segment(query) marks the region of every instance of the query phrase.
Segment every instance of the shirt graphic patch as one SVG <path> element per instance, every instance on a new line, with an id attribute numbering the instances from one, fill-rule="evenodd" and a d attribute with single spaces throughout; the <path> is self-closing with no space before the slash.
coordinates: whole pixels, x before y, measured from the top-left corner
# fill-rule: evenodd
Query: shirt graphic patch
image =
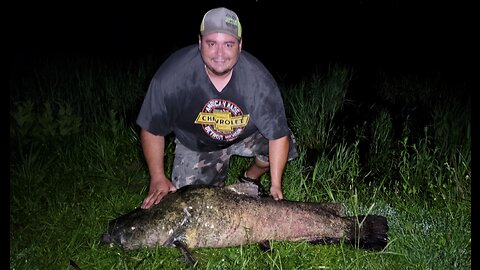
<path id="1" fill-rule="evenodd" d="M 236 139 L 244 129 L 248 123 L 249 119 L 249 114 L 244 115 L 242 110 L 234 103 L 228 100 L 216 99 L 212 99 L 207 102 L 200 113 L 198 115 L 194 123 L 202 125 L 204 131 L 213 139 L 224 141 L 231 141 Z"/>

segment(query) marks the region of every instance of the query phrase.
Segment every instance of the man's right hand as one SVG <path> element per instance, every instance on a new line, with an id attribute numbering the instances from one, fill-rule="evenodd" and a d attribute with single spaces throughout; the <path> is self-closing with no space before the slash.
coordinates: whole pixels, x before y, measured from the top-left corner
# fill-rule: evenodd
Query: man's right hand
<path id="1" fill-rule="evenodd" d="M 177 190 L 176 189 L 168 178 L 162 178 L 164 179 L 153 180 L 153 178 L 150 182 L 149 191 L 147 196 L 144 200 L 141 206 L 141 208 L 146 209 L 150 208 L 153 204 L 158 204 L 164 196 L 171 192 L 175 192 Z"/>

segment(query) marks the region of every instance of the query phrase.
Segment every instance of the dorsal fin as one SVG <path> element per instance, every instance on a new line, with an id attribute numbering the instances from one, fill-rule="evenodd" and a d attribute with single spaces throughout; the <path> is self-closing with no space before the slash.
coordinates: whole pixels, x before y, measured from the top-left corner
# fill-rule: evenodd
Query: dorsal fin
<path id="1" fill-rule="evenodd" d="M 248 197 L 259 197 L 259 190 L 258 185 L 256 185 L 252 183 L 244 182 L 246 183 L 235 183 L 224 187 L 238 194 L 250 196 Z"/>

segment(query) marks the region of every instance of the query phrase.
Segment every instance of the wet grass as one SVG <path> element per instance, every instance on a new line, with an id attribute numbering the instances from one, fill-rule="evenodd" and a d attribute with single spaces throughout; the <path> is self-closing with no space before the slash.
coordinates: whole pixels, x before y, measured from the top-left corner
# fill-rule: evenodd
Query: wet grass
<path id="1" fill-rule="evenodd" d="M 335 67 L 321 77 L 285 89 L 285 99 L 289 100 L 287 111 L 299 144 L 300 156 L 287 164 L 284 176 L 284 194 L 287 199 L 306 201 L 333 201 L 345 203 L 348 215 L 372 213 L 386 216 L 389 223 L 389 245 L 381 252 L 371 252 L 344 245 L 313 245 L 302 242 L 271 241 L 274 252 L 262 252 L 257 245 L 217 249 L 211 248 L 196 249 L 192 251 L 197 261 L 196 269 L 471 269 L 471 193 L 470 106 L 465 101 L 443 95 L 442 89 L 437 89 L 437 99 L 428 99 L 424 95 L 439 85 L 432 83 L 424 85 L 411 80 L 387 84 L 387 80 L 382 81 L 381 102 L 363 105 L 365 101 L 349 95 L 348 70 Z M 51 76 L 39 69 L 33 81 L 25 78 L 14 80 L 11 105 L 10 148 L 10 269 L 74 269 L 71 260 L 81 269 L 188 269 L 177 249 L 162 247 L 132 251 L 101 245 L 99 240 L 109 221 L 138 206 L 147 192 L 149 178 L 138 139 L 138 130 L 128 112 L 136 111 L 144 86 L 157 63 L 150 67 L 141 66 L 140 72 L 124 71 L 95 73 L 92 66 L 78 65 L 89 71 L 85 75 L 79 67 L 76 78 L 83 78 L 81 84 L 60 80 L 54 84 Z M 91 90 L 93 74 L 102 74 L 109 93 L 102 95 L 86 94 L 95 98 L 83 105 L 84 101 L 74 98 L 79 86 Z M 233 157 L 227 183 L 234 183 L 252 159 Z M 308 86 L 311 99 L 321 99 L 323 91 L 336 100 L 331 102 L 332 107 L 318 107 L 304 96 L 290 97 L 302 91 Z M 173 144 L 170 136 L 166 158 L 166 171 L 170 173 L 173 156 Z M 418 115 L 411 105 L 424 107 L 427 114 Z M 416 88 L 402 99 L 400 88 Z M 59 69 L 45 69 L 54 72 L 55 78 L 64 78 Z M 261 179 L 264 186 L 269 187 L 268 173 Z M 28 91 L 32 91 L 38 98 L 27 101 Z M 109 102 L 115 95 L 124 97 L 109 106 Z M 49 88 L 39 96 L 39 85 Z M 324 127 L 310 128 L 320 122 Z M 60 90 L 71 89 L 70 95 Z M 117 76 L 123 79 L 116 85 Z"/>

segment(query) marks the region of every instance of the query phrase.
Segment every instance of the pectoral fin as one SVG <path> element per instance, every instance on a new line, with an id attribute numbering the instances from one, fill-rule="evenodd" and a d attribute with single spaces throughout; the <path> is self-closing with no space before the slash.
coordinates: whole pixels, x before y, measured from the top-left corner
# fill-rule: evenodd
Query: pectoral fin
<path id="1" fill-rule="evenodd" d="M 178 240 L 174 240 L 176 241 L 173 241 L 173 245 L 180 250 L 181 254 L 182 252 L 184 262 L 188 264 L 189 266 L 194 267 L 196 263 L 196 261 L 189 249 L 187 248 L 186 244 Z"/>

